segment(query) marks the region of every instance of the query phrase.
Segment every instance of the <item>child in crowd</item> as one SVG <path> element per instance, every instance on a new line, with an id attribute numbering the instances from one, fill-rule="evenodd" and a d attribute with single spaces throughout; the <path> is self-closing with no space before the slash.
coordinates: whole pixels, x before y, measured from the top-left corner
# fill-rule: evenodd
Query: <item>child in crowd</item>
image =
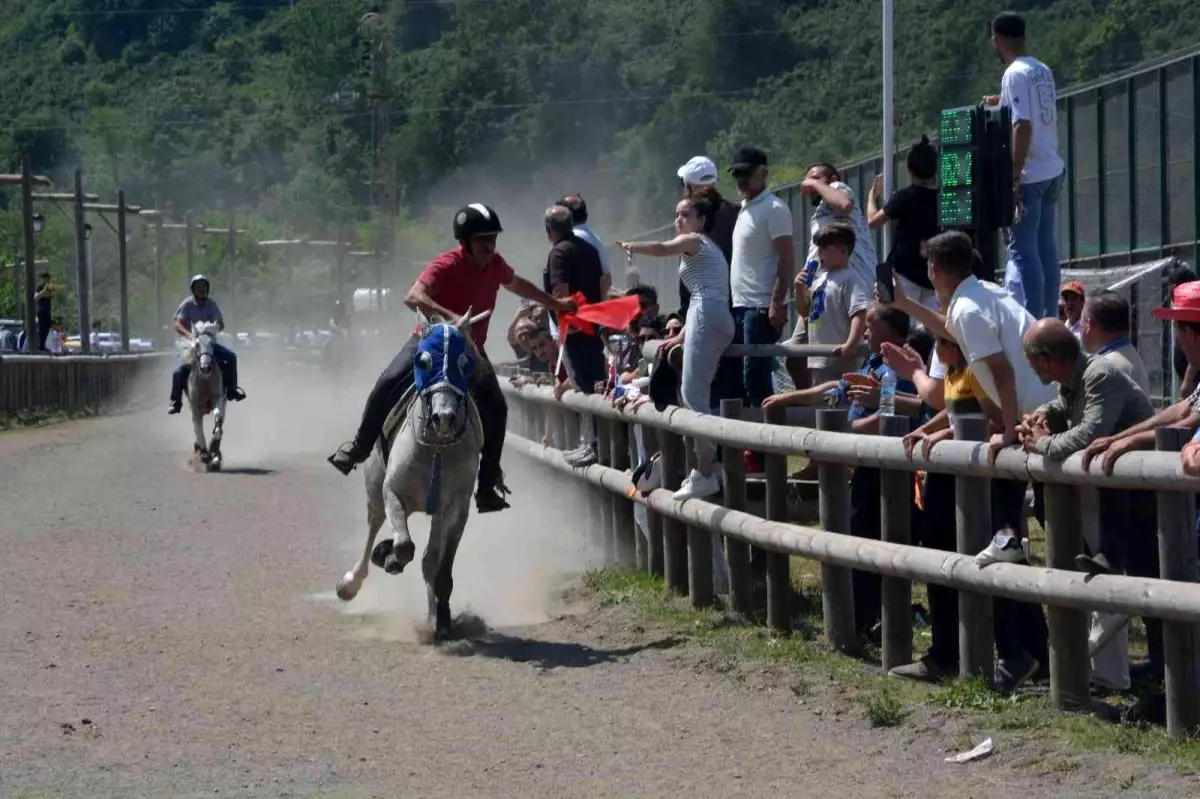
<path id="1" fill-rule="evenodd" d="M 834 222 L 820 229 L 812 238 L 818 252 L 819 270 L 809 291 L 808 344 L 837 346 L 834 356 L 809 356 L 808 363 L 814 385 L 840 380 L 841 375 L 856 368 L 858 347 L 866 330 L 866 312 L 871 303 L 872 286 L 866 282 L 860 270 L 848 268 L 857 241 L 853 227 L 840 222 Z"/>
<path id="2" fill-rule="evenodd" d="M 877 176 L 868 197 L 867 221 L 871 229 L 879 228 L 891 220 L 895 225 L 894 243 L 886 259 L 898 281 L 909 298 L 923 306 L 933 309 L 938 308 L 935 292 L 928 276 L 926 260 L 922 252 L 923 243 L 939 233 L 937 177 L 939 156 L 936 148 L 923 136 L 921 141 L 911 149 L 907 157 L 907 163 L 910 185 L 894 193 L 882 208 L 878 206 L 883 189 L 883 176 Z"/>

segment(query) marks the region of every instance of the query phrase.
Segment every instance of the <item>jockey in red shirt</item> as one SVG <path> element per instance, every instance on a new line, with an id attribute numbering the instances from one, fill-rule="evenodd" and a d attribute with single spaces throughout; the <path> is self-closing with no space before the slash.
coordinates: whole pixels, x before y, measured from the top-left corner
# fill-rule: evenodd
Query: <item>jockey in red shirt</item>
<path id="1" fill-rule="evenodd" d="M 460 246 L 437 257 L 425 269 L 406 295 L 405 304 L 429 317 L 436 315 L 453 320 L 470 310 L 474 314 L 494 309 L 500 287 L 558 313 L 571 313 L 576 309 L 573 301 L 556 299 L 517 275 L 496 250 L 497 234 L 503 231 L 497 215 L 491 207 L 474 202 L 456 212 L 452 229 Z M 477 509 L 481 514 L 509 507 L 497 485 L 507 419 L 507 406 L 496 377 L 484 350 L 490 319 L 471 325 L 471 337 L 487 368 L 477 369 L 473 393 L 485 432 L 478 474 Z M 370 393 L 354 441 L 343 445 L 328 460 L 345 475 L 368 458 L 381 433 L 385 419 L 413 384 L 413 362 L 420 339 L 415 333 L 380 377 Z"/>

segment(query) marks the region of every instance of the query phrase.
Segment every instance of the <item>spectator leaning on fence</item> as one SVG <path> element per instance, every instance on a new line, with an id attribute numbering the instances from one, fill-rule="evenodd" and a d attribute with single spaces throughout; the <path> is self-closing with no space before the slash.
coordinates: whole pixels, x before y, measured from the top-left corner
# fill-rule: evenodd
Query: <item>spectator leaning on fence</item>
<path id="1" fill-rule="evenodd" d="M 1026 26 L 1023 18 L 1012 12 L 1003 12 L 991 23 L 991 42 L 1006 67 L 1001 84 L 1001 95 L 984 97 L 984 103 L 1010 107 L 1012 118 L 1012 151 L 1015 200 L 1019 207 L 1019 217 L 1011 228 L 1005 283 L 1010 292 L 1023 300 L 1026 307 L 1036 318 L 1051 317 L 1055 313 L 1060 275 L 1055 212 L 1064 172 L 1064 163 L 1057 151 L 1057 96 L 1054 77 L 1049 67 L 1026 53 Z"/>
<path id="2" fill-rule="evenodd" d="M 1042 455 L 1047 461 L 1060 462 L 1100 437 L 1122 432 L 1150 418 L 1155 413 L 1147 395 L 1116 364 L 1102 356 L 1083 353 L 1073 333 L 1060 320 L 1040 320 L 1025 335 L 1025 350 L 1030 364 L 1045 384 L 1059 384 L 1059 396 L 1024 419 L 1020 436 L 1026 451 Z M 1077 566 L 1088 573 L 1127 572 L 1136 576 L 1158 578 L 1157 514 L 1153 492 L 1104 489 L 1099 491 L 1099 548 L 1076 556 Z M 1162 665 L 1161 624 L 1151 619 L 1145 619 L 1152 671 L 1161 675 Z M 1100 618 L 1093 618 L 1094 625 L 1103 623 Z"/>
<path id="3" fill-rule="evenodd" d="M 1150 396 L 1150 384 L 1147 370 L 1141 357 L 1130 338 L 1130 307 L 1128 302 L 1115 292 L 1105 289 L 1098 289 L 1089 293 L 1085 301 L 1081 318 L 1080 339 L 1085 351 L 1106 358 L 1141 388 L 1146 395 Z"/>
<path id="4" fill-rule="evenodd" d="M 1200 424 L 1200 387 L 1186 398 L 1157 412 L 1153 417 L 1119 434 L 1096 439 L 1084 452 L 1083 465 L 1086 470 L 1094 458 L 1101 456 L 1101 468 L 1105 474 L 1111 474 L 1117 459 L 1129 451 L 1154 449 L 1155 445 L 1155 428 L 1179 425 L 1193 428 Z M 1154 317 L 1173 322 L 1176 340 L 1182 348 L 1190 366 L 1200 365 L 1200 282 L 1194 281 L 1180 285 L 1174 289 L 1171 307 L 1154 309 Z"/>
<path id="5" fill-rule="evenodd" d="M 1197 386 L 1197 375 L 1200 371 L 1189 363 L 1181 345 L 1176 340 L 1173 350 L 1173 367 L 1177 378 L 1180 382 L 1180 397 L 1188 397 Z M 1183 284 L 1197 280 L 1197 276 L 1194 270 L 1182 263 L 1177 263 L 1168 270 L 1165 281 L 1169 297 L 1173 295 L 1174 289 Z M 1169 393 L 1164 390 L 1164 394 Z"/>
<path id="6" fill-rule="evenodd" d="M 790 208 L 767 189 L 768 179 L 767 155 L 757 148 L 745 148 L 736 154 L 730 169 L 743 200 L 733 234 L 733 257 L 730 274 L 734 321 L 740 330 L 742 343 L 749 345 L 776 344 L 787 321 L 787 296 L 794 269 L 793 224 Z M 743 376 L 746 402 L 751 407 L 758 407 L 766 397 L 773 393 L 772 368 L 774 360 L 768 357 L 744 358 Z"/>
<path id="7" fill-rule="evenodd" d="M 51 327 L 45 342 L 45 349 L 53 354 L 63 354 L 67 352 L 62 321 L 57 319 L 52 321 Z"/>
<path id="8" fill-rule="evenodd" d="M 895 225 L 894 243 L 886 259 L 910 299 L 934 310 L 939 308 L 937 298 L 928 277 L 927 263 L 922 251 L 924 242 L 940 232 L 937 183 L 938 165 L 938 151 L 924 135 L 920 142 L 911 149 L 906 160 L 911 185 L 896 192 L 881 209 L 878 204 L 883 190 L 883 176 L 877 176 L 868 197 L 867 218 L 869 228 L 874 229 L 891 222 Z"/>
<path id="9" fill-rule="evenodd" d="M 1022 338 L 1035 319 L 1011 295 L 998 285 L 978 279 L 972 274 L 979 257 L 970 238 L 960 231 L 941 233 L 926 243 L 930 279 L 939 295 L 948 297 L 946 318 L 909 300 L 897 284 L 895 292 L 897 306 L 928 326 L 934 334 L 953 338 L 961 349 L 988 398 L 1000 409 L 1004 422 L 1001 430 L 991 437 L 990 445 L 993 459 L 999 449 L 1016 443 L 1018 424 L 1023 416 L 1053 398 L 1055 390 L 1042 384 L 1024 356 Z"/>
<path id="10" fill-rule="evenodd" d="M 721 252 L 706 234 L 712 229 L 722 199 L 712 187 L 699 190 L 677 204 L 674 227 L 678 235 L 668 242 L 623 242 L 618 244 L 627 252 L 659 256 L 679 255 L 679 275 L 691 294 L 685 324 L 679 336 L 668 341 L 663 348 L 683 345 L 681 392 L 684 406 L 699 413 L 713 413 L 711 386 L 722 356 L 734 339 L 734 320 L 729 310 L 727 297 L 729 268 Z M 716 445 L 704 437 L 693 441 L 697 464 L 674 494 L 680 500 L 711 496 L 721 491 L 715 465 Z"/>

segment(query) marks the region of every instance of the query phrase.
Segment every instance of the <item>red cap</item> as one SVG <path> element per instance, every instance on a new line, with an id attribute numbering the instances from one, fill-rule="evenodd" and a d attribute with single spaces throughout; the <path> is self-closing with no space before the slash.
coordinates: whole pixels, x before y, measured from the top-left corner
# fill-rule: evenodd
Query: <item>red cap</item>
<path id="1" fill-rule="evenodd" d="M 1077 280 L 1070 280 L 1063 283 L 1059 294 L 1075 293 L 1081 296 L 1086 296 L 1086 291 L 1082 283 Z"/>
<path id="2" fill-rule="evenodd" d="M 1172 306 L 1168 308 L 1157 308 L 1153 310 L 1154 318 L 1171 321 L 1200 322 L 1200 281 L 1192 281 L 1175 287 L 1172 298 Z"/>

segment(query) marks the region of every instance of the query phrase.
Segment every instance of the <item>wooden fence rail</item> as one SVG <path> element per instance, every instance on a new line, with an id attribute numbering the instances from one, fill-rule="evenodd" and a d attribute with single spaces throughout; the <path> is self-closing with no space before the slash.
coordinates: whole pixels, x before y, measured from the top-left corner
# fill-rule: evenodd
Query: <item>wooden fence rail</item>
<path id="1" fill-rule="evenodd" d="M 0 357 L 0 414 L 13 414 L 30 411 L 49 410 L 73 413 L 130 398 L 130 391 L 148 385 L 150 376 L 163 374 L 171 362 L 171 356 L 160 353 L 133 355 L 79 356 L 7 355 Z"/>
<path id="2" fill-rule="evenodd" d="M 1164 619 L 1168 732 L 1179 737 L 1200 728 L 1200 601 L 1194 497 L 1200 481 L 1181 473 L 1177 436 L 1160 436 L 1160 452 L 1126 454 L 1110 476 L 1083 470 L 1078 456 L 1058 465 L 1014 450 L 1001 453 L 994 468 L 987 466 L 987 445 L 964 440 L 937 445 L 928 461 L 904 455 L 899 418 L 879 436 L 844 434 L 845 411 L 819 411 L 816 429 L 746 422 L 739 402 L 724 403 L 721 416 L 704 416 L 682 409 L 622 411 L 600 398 L 569 393 L 557 402 L 548 388 L 502 386 L 511 405 L 509 449 L 577 477 L 589 494 L 599 487 L 618 498 L 599 519 L 598 538 L 615 551 L 616 519 L 631 517 L 633 503 L 645 505 L 651 515 L 649 553 L 660 547 L 664 555 L 656 567 L 674 591 L 691 593 L 693 605 L 712 603 L 711 574 L 693 588 L 699 568 L 712 551 L 706 532 L 724 535 L 731 602 L 740 611 L 749 606 L 750 562 L 745 545 L 768 553 L 768 624 L 781 630 L 791 630 L 786 558 L 795 555 L 821 562 L 826 635 L 832 646 L 849 653 L 856 651 L 850 569 L 881 575 L 886 665 L 893 666 L 911 656 L 911 580 L 946 586 L 960 591 L 960 673 L 992 675 L 992 597 L 1049 605 L 1050 690 L 1055 706 L 1069 710 L 1089 704 L 1088 610 Z M 1160 560 L 1164 579 L 1085 574 L 1072 568 L 1086 524 L 1097 524 L 1094 488 L 1158 491 Z M 632 493 L 628 472 L 602 464 L 573 470 L 556 447 L 543 445 L 548 431 L 565 426 L 564 413 L 576 421 L 583 413 L 605 421 L 610 438 L 614 427 L 636 425 L 657 438 L 657 449 L 663 453 L 663 487 L 644 497 Z M 999 563 L 980 568 L 973 557 L 991 538 L 991 479 L 1034 480 L 1046 484 L 1049 568 Z M 745 450 L 767 453 L 767 520 L 745 513 L 745 476 L 738 456 L 724 458 L 725 506 L 702 500 L 676 502 L 671 495 L 682 474 L 686 438 L 705 437 L 738 452 Z M 959 552 L 948 552 L 908 545 L 907 511 L 911 500 L 911 473 L 919 469 L 955 475 Z M 786 522 L 786 455 L 803 454 L 820 465 L 821 530 Z M 882 541 L 847 536 L 851 500 L 846 487 L 848 466 L 881 469 Z M 982 436 L 967 421 L 959 437 L 966 439 Z M 578 438 L 560 438 L 552 443 L 570 450 Z M 656 573 L 653 556 L 638 560 L 638 565 Z"/>

